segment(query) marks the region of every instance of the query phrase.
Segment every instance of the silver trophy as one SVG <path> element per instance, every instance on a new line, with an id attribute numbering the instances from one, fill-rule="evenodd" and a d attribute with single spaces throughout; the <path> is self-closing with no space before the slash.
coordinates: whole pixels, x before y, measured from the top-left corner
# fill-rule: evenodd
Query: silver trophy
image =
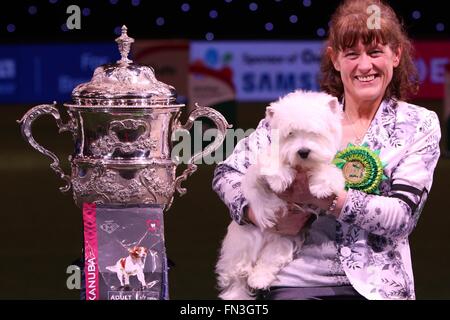
<path id="1" fill-rule="evenodd" d="M 116 39 L 121 56 L 120 60 L 115 63 L 97 67 L 91 81 L 77 86 L 72 93 L 72 101 L 64 104 L 70 118 L 66 124 L 62 122 L 58 109 L 53 105 L 44 104 L 33 107 L 19 121 L 24 138 L 37 150 L 54 160 L 49 166 L 66 182 L 60 190 L 65 193 L 72 187 L 74 200 L 79 207 L 84 203 L 109 204 L 156 204 L 163 205 L 167 211 L 172 203 L 175 190 L 182 196 L 187 190 L 180 185 L 197 169 L 195 161 L 219 148 L 225 137 L 226 129 L 230 126 L 220 113 L 211 108 L 197 106 L 191 113 L 186 123 L 182 125 L 179 119 L 184 104 L 175 104 L 176 92 L 174 88 L 157 80 L 152 68 L 134 63 L 127 57 L 134 39 L 127 36 L 127 28 L 123 25 L 121 36 Z M 187 163 L 187 167 L 180 176 L 176 176 L 177 162 L 171 157 L 172 143 L 171 136 L 178 129 L 190 130 L 195 119 L 205 116 L 214 122 L 218 130 L 216 139 L 202 151 L 193 155 Z M 43 115 L 52 115 L 55 119 L 60 132 L 68 131 L 72 133 L 75 147 L 73 155 L 69 157 L 72 172 L 70 176 L 65 174 L 56 155 L 38 144 L 33 137 L 31 128 L 33 121 Z"/>

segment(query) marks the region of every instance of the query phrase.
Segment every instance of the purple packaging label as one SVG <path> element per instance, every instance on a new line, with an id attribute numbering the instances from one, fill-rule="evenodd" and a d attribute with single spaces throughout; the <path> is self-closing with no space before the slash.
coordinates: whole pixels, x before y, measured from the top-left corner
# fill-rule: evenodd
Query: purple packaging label
<path id="1" fill-rule="evenodd" d="M 164 240 L 163 215 L 161 206 L 134 206 L 86 205 L 84 209 L 85 243 L 86 299 L 125 300 L 156 300 L 165 298 L 166 258 Z M 96 288 L 89 287 L 90 284 Z"/>

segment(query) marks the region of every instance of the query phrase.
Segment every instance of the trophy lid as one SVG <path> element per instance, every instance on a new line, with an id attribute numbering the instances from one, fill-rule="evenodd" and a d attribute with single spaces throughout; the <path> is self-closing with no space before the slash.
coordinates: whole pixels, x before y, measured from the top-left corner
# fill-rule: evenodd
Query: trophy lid
<path id="1" fill-rule="evenodd" d="M 137 64 L 128 58 L 131 44 L 135 39 L 128 37 L 126 26 L 122 26 L 122 35 L 115 40 L 118 44 L 121 57 L 116 63 L 102 65 L 96 68 L 90 82 L 79 84 L 72 92 L 72 97 L 75 103 L 84 105 L 101 104 L 107 104 L 111 106 L 127 104 L 134 105 L 133 101 L 139 100 L 139 104 L 151 105 L 160 104 L 170 104 L 174 102 L 176 98 L 176 92 L 175 88 L 157 80 L 152 67 Z"/>

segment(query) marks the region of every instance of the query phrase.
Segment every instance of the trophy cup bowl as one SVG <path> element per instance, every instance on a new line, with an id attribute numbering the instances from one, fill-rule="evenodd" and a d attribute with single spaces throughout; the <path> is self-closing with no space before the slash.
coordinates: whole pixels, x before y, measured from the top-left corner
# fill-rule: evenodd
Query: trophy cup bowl
<path id="1" fill-rule="evenodd" d="M 127 28 L 123 25 L 121 36 L 116 40 L 122 58 L 115 63 L 97 67 L 90 82 L 80 84 L 72 91 L 72 101 L 64 104 L 70 120 L 64 124 L 55 103 L 35 106 L 26 113 L 20 121 L 22 134 L 32 147 L 54 160 L 49 166 L 66 182 L 59 190 L 66 193 L 72 186 L 74 202 L 80 207 L 85 203 L 108 204 L 154 204 L 163 205 L 166 211 L 170 208 L 176 190 L 181 196 L 187 191 L 181 185 L 196 169 L 195 161 L 219 148 L 225 137 L 226 129 L 231 127 L 220 113 L 211 108 L 198 106 L 190 114 L 186 123 L 182 125 L 179 120 L 183 104 L 175 104 L 176 92 L 174 88 L 157 80 L 151 67 L 134 64 L 128 57 L 131 44 L 135 40 L 127 36 Z M 192 156 L 187 163 L 187 167 L 180 176 L 176 176 L 177 162 L 171 157 L 172 145 L 171 135 L 179 129 L 190 130 L 196 118 L 206 117 L 212 120 L 218 129 L 216 139 L 202 151 Z M 71 165 L 71 175 L 65 174 L 56 155 L 38 144 L 33 137 L 31 128 L 34 120 L 43 115 L 52 115 L 55 119 L 60 133 L 66 131 L 73 133 L 74 153 L 69 158 Z"/>

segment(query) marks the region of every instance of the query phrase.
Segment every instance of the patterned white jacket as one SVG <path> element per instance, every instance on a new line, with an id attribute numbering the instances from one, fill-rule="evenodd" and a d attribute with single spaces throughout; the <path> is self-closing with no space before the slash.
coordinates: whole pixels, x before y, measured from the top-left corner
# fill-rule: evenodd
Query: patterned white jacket
<path id="1" fill-rule="evenodd" d="M 368 299 L 415 299 L 414 284 L 408 237 L 416 225 L 432 185 L 433 173 L 439 158 L 440 124 L 435 113 L 424 108 L 393 99 L 382 102 L 363 140 L 372 150 L 381 149 L 380 158 L 386 165 L 383 173 L 389 178 L 381 184 L 381 195 L 373 195 L 350 189 L 337 224 L 336 241 L 341 262 L 348 279 L 356 290 Z M 213 188 L 228 207 L 232 218 L 237 222 L 242 224 L 243 209 L 247 203 L 241 192 L 240 183 L 242 177 L 260 149 L 270 144 L 270 127 L 266 121 L 262 119 L 255 132 L 237 144 L 232 154 L 216 168 L 213 181 Z"/>

